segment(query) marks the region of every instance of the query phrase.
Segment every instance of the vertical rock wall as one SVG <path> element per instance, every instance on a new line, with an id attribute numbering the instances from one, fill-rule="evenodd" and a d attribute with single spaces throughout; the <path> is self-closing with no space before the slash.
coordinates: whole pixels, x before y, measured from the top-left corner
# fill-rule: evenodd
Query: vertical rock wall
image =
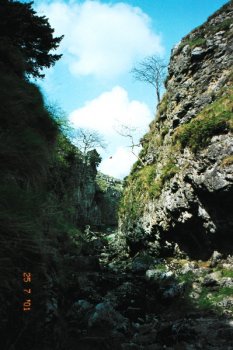
<path id="1" fill-rule="evenodd" d="M 89 225 L 97 229 L 103 229 L 117 226 L 118 222 L 118 208 L 122 190 L 122 182 L 116 179 L 98 172 L 97 173 L 96 164 L 88 162 L 82 169 L 82 174 L 77 174 L 79 177 L 79 182 L 74 191 L 74 200 L 76 204 L 76 218 L 77 224 L 82 226 Z"/>
<path id="2" fill-rule="evenodd" d="M 205 258 L 216 248 L 227 253 L 233 251 L 233 216 L 232 205 L 233 183 L 233 141 L 232 137 L 233 121 L 233 2 L 231 1 L 208 19 L 207 22 L 190 33 L 173 49 L 166 84 L 166 91 L 158 108 L 155 120 L 151 123 L 149 133 L 142 138 L 143 149 L 140 156 L 146 166 L 136 163 L 130 175 L 127 179 L 120 210 L 120 227 L 133 254 L 143 249 L 166 255 L 172 254 L 177 245 L 192 257 Z"/>

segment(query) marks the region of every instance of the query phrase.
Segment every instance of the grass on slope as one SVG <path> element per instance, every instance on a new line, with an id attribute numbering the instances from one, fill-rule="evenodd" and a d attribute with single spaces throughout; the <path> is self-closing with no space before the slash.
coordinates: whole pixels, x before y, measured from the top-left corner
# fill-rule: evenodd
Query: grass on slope
<path id="1" fill-rule="evenodd" d="M 210 142 L 212 137 L 215 135 L 223 134 L 233 130 L 233 88 L 231 88 L 225 94 L 202 111 L 198 116 L 193 119 L 188 123 L 180 126 L 177 129 L 174 136 L 174 141 L 179 143 L 182 149 L 189 147 L 194 153 L 206 147 Z"/>

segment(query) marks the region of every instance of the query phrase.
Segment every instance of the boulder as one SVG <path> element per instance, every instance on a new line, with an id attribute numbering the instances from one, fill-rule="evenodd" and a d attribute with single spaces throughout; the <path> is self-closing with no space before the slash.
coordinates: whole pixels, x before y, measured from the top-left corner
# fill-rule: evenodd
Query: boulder
<path id="1" fill-rule="evenodd" d="M 122 316 L 119 312 L 114 309 L 110 302 L 103 302 L 96 305 L 94 311 L 91 315 L 88 321 L 88 326 L 93 329 L 114 330 L 122 332 L 126 332 L 129 326 L 129 324 L 128 319 Z"/>

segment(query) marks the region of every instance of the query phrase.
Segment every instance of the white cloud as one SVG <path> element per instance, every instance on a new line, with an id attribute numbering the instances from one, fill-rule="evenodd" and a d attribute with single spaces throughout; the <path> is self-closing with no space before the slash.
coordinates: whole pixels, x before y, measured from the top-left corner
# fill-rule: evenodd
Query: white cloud
<path id="1" fill-rule="evenodd" d="M 132 126 L 138 129 L 134 137 L 135 144 L 137 143 L 140 137 L 147 131 L 149 123 L 152 119 L 152 114 L 146 104 L 138 101 L 129 99 L 127 91 L 122 88 L 123 87 L 115 86 L 111 91 L 105 92 L 92 101 L 86 102 L 85 106 L 74 111 L 70 115 L 70 120 L 76 128 L 83 128 L 94 129 L 103 135 L 108 145 L 107 152 L 101 154 L 104 159 L 99 169 L 104 173 L 121 178 L 128 174 L 131 166 L 136 160 L 136 158 L 131 152 L 128 146 L 132 144 L 129 139 L 118 134 L 116 128 L 122 125 Z"/>
<path id="2" fill-rule="evenodd" d="M 56 35 L 65 35 L 61 45 L 61 49 L 64 53 L 63 60 L 67 62 L 71 73 L 79 75 L 94 75 L 98 77 L 115 77 L 120 74 L 128 72 L 136 60 L 139 60 L 146 56 L 156 54 L 163 54 L 163 49 L 160 36 L 151 30 L 151 18 L 140 9 L 121 2 L 114 4 L 108 4 L 95 0 L 87 0 L 80 4 L 73 1 L 68 2 L 55 0 L 51 2 L 43 1 L 37 8 L 38 11 L 48 17 L 51 25 L 55 30 Z"/>
<path id="3" fill-rule="evenodd" d="M 85 106 L 74 111 L 70 115 L 70 121 L 73 123 L 75 127 L 90 128 L 94 129 L 106 136 L 111 137 L 116 134 L 116 128 L 120 125 L 126 125 L 135 127 L 144 132 L 151 120 L 151 112 L 146 104 L 135 100 L 130 101 L 126 90 L 116 85 L 111 91 L 105 92 L 92 101 L 86 102 Z"/>
<path id="4" fill-rule="evenodd" d="M 133 164 L 137 159 L 130 151 L 129 149 L 121 147 L 119 147 L 111 157 L 112 158 L 105 158 L 100 165 L 99 169 L 102 173 L 107 174 L 116 178 L 121 179 L 128 175 Z"/>

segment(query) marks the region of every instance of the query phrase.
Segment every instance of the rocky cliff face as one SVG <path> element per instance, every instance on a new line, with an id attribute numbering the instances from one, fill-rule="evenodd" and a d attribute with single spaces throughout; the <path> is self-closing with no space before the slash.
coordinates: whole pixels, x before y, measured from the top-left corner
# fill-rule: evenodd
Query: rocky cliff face
<path id="1" fill-rule="evenodd" d="M 123 188 L 122 181 L 114 178 L 110 176 L 98 172 L 96 179 L 97 186 L 96 197 L 96 202 L 99 209 L 101 221 L 105 226 L 109 227 L 113 226 L 117 227 L 118 223 L 118 211 L 119 203 L 122 193 Z"/>
<path id="2" fill-rule="evenodd" d="M 87 164 L 83 164 L 81 177 L 79 175 L 79 182 L 76 187 L 73 194 L 74 199 L 73 199 L 76 204 L 76 219 L 77 225 L 85 226 L 86 225 L 99 229 L 117 226 L 118 222 L 118 217 L 117 213 L 122 190 L 122 181 L 116 179 L 98 172 L 96 168 L 96 162 L 92 163 L 88 160 Z"/>
<path id="3" fill-rule="evenodd" d="M 173 49 L 166 82 L 166 92 L 158 107 L 155 120 L 151 123 L 149 133 L 142 138 L 143 149 L 140 156 L 144 164 L 136 163 L 126 181 L 125 188 L 120 210 L 120 227 L 133 254 L 140 250 L 147 250 L 166 255 L 170 255 L 179 248 L 193 258 L 207 258 L 215 248 L 227 253 L 232 252 L 233 228 L 232 196 L 233 192 L 233 141 L 232 137 L 233 121 L 233 75 L 232 71 L 233 57 L 233 2 L 231 1 L 208 19 L 207 22 L 190 33 Z"/>

